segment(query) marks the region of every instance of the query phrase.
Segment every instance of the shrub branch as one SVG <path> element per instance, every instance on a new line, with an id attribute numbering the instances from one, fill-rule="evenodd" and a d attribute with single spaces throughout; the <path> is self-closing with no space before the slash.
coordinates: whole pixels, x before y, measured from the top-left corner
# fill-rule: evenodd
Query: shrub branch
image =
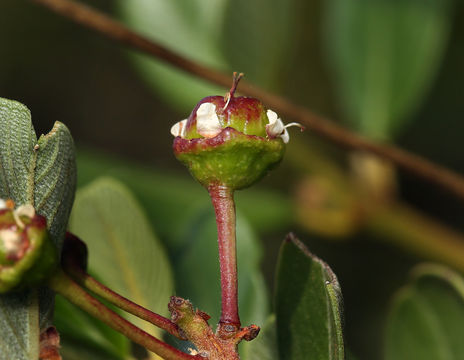
<path id="1" fill-rule="evenodd" d="M 258 98 L 268 106 L 282 115 L 300 122 L 316 134 L 338 145 L 348 149 L 355 149 L 370 152 L 388 160 L 404 170 L 445 189 L 464 200 L 464 177 L 444 167 L 395 146 L 373 142 L 346 129 L 337 125 L 332 121 L 290 101 L 285 98 L 266 91 L 250 83 L 241 82 L 241 92 L 246 95 Z M 92 29 L 118 42 L 162 60 L 186 72 L 227 88 L 230 81 L 230 75 L 202 65 L 184 57 L 153 41 L 131 30 L 121 23 L 102 13 L 87 6 L 71 0 L 30 0 L 48 8 L 56 13 L 84 26 Z"/>

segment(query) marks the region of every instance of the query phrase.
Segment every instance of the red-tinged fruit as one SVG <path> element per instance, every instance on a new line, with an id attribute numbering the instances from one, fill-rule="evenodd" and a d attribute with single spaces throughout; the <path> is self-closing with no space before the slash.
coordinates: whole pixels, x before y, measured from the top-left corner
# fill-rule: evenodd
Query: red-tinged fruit
<path id="1" fill-rule="evenodd" d="M 234 190 L 248 187 L 259 179 L 280 162 L 285 151 L 285 144 L 289 138 L 286 128 L 275 112 L 266 109 L 259 100 L 247 97 L 235 97 L 234 94 L 241 76 L 234 75 L 234 80 L 232 88 L 226 96 L 210 96 L 203 99 L 196 105 L 188 119 L 182 121 L 172 126 L 171 133 L 176 136 L 173 147 L 175 156 L 188 167 L 194 177 L 205 187 L 216 186 L 226 186 Z"/>
<path id="2" fill-rule="evenodd" d="M 43 216 L 36 214 L 34 208 L 30 205 L 21 206 L 15 209 L 8 205 L 8 203 L 0 199 L 0 293 L 4 293 L 12 291 L 18 291 L 30 287 L 36 286 L 49 277 L 56 268 L 58 261 L 57 251 L 50 238 L 48 233 L 46 220 Z"/>
<path id="3" fill-rule="evenodd" d="M 260 101 L 254 98 L 244 97 L 236 97 L 232 95 L 229 98 L 221 96 L 211 96 L 203 98 L 195 107 L 190 115 L 186 124 L 185 137 L 187 139 L 206 137 L 213 137 L 220 133 L 224 128 L 230 127 L 247 135 L 253 135 L 262 137 L 266 137 L 266 126 L 269 122 L 264 106 Z M 212 128 L 217 133 L 205 131 L 205 115 L 215 117 L 217 126 Z M 211 113 L 207 112 L 210 108 Z"/>

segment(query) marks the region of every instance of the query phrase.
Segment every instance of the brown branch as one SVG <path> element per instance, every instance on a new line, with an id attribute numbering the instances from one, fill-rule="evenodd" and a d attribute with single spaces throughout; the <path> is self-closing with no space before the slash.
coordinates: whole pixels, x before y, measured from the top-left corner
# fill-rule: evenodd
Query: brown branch
<path id="1" fill-rule="evenodd" d="M 304 124 L 316 134 L 348 149 L 355 149 L 373 153 L 392 162 L 399 167 L 447 190 L 464 200 L 464 177 L 430 161 L 394 146 L 372 142 L 335 124 L 331 121 L 289 101 L 283 97 L 275 95 L 246 82 L 241 82 L 241 93 L 258 98 L 267 105 L 286 117 L 294 119 Z M 89 7 L 70 0 L 31 0 L 46 7 L 59 14 L 96 31 L 110 38 L 142 52 L 149 54 L 189 73 L 211 82 L 228 88 L 230 83 L 230 75 L 212 69 L 192 61 L 132 31 L 122 24 L 103 14 Z"/>

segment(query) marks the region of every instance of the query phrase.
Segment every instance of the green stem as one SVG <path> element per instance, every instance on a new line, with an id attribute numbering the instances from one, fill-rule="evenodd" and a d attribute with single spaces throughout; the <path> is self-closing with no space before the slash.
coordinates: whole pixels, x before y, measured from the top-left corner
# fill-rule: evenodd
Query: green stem
<path id="1" fill-rule="evenodd" d="M 219 324 L 221 329 L 228 333 L 234 333 L 238 331 L 241 325 L 238 312 L 238 290 L 237 267 L 236 242 L 236 228 L 235 206 L 233 196 L 233 190 L 226 186 L 216 185 L 211 185 L 208 189 L 215 210 L 218 236 L 218 243 L 220 267 L 221 279 L 221 296 L 222 304 L 221 315 Z"/>
<path id="2" fill-rule="evenodd" d="M 133 341 L 167 360 L 188 360 L 201 359 L 201 356 L 188 355 L 163 342 L 142 330 L 123 318 L 100 302 L 89 294 L 61 270 L 58 270 L 49 281 L 48 285 L 51 289 L 65 297 L 69 301 L 103 322 L 115 330 L 121 333 Z"/>
<path id="3" fill-rule="evenodd" d="M 185 341 L 185 336 L 180 331 L 178 326 L 169 319 L 153 312 L 141 306 L 118 294 L 104 285 L 82 270 L 76 267 L 70 269 L 65 270 L 82 286 L 119 308 L 152 324 L 166 331 L 180 339 Z"/>
<path id="4" fill-rule="evenodd" d="M 424 215 L 404 204 L 399 203 L 395 203 L 385 209 L 375 212 L 368 220 L 366 224 L 367 230 L 380 236 L 389 243 L 393 243 L 400 247 L 405 249 L 414 254 L 430 260 L 437 261 L 447 264 L 464 273 L 464 237 L 460 234 Z"/>

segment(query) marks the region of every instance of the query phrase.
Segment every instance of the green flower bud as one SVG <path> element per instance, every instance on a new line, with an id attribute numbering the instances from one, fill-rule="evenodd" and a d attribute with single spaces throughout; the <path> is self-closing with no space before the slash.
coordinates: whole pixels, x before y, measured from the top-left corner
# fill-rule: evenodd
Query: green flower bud
<path id="1" fill-rule="evenodd" d="M 56 267 L 58 262 L 58 258 L 56 249 L 49 236 L 47 228 L 46 220 L 43 216 L 36 214 L 34 208 L 30 205 L 25 205 L 14 209 L 4 201 L 0 199 L 0 293 L 19 290 L 37 285 L 41 282 L 49 277 Z"/>
<path id="2" fill-rule="evenodd" d="M 202 99 L 193 110 L 188 119 L 179 122 L 172 127 L 171 132 L 176 137 L 173 145 L 175 156 L 189 168 L 193 176 L 204 186 L 218 185 L 227 186 L 234 190 L 244 188 L 249 186 L 258 180 L 281 161 L 285 150 L 285 144 L 290 140 L 286 127 L 291 126 L 302 126 L 295 123 L 284 125 L 275 112 L 265 109 L 264 105 L 257 99 L 246 97 L 235 97 L 234 93 L 240 77 L 234 75 L 234 83 L 231 90 L 225 97 L 219 96 L 212 96 Z"/>

